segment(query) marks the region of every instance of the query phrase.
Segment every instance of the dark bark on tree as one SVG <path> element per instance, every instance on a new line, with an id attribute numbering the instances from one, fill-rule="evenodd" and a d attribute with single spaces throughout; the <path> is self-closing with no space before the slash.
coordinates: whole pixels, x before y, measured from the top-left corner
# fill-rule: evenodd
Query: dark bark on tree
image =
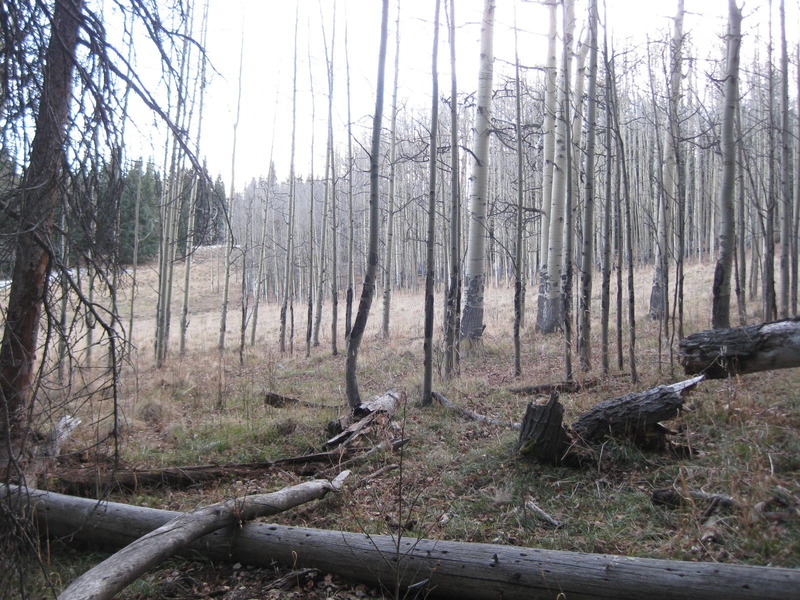
<path id="1" fill-rule="evenodd" d="M 16 241 L 16 256 L 12 274 L 10 294 L 4 315 L 5 323 L 0 354 L 0 473 L 6 470 L 10 461 L 15 460 L 28 430 L 31 405 L 34 397 L 34 373 L 41 315 L 46 289 L 49 254 L 46 244 L 52 230 L 64 157 L 65 130 L 69 114 L 75 51 L 84 4 L 84 0 L 62 0 L 55 2 L 50 38 L 43 69 L 43 84 L 30 155 L 30 161 L 19 188 L 19 236 Z"/>
<path id="2" fill-rule="evenodd" d="M 697 377 L 670 385 L 657 386 L 642 392 L 627 394 L 623 396 L 598 403 L 588 412 L 583 415 L 570 428 L 584 441 L 600 441 L 608 437 L 631 439 L 638 446 L 648 448 L 659 448 L 664 446 L 666 430 L 658 425 L 662 421 L 672 419 L 678 415 L 684 403 L 682 394 L 696 385 L 705 378 L 701 375 Z"/>
<path id="3" fill-rule="evenodd" d="M 329 491 L 338 491 L 349 472 L 345 471 L 334 480 L 312 480 L 271 493 L 231 499 L 186 513 L 180 514 L 168 522 L 131 543 L 77 578 L 58 596 L 58 600 L 109 600 L 149 569 L 177 552 L 195 540 L 213 531 L 239 525 L 255 518 L 277 514 L 313 500 L 323 498 Z"/>
<path id="4" fill-rule="evenodd" d="M 458 132 L 458 97 L 455 40 L 455 0 L 449 0 L 449 21 L 448 25 L 450 53 L 451 83 L 450 118 L 451 161 L 450 170 L 450 196 L 449 255 L 450 277 L 447 292 L 444 329 L 445 347 L 445 377 L 449 379 L 457 373 L 459 361 L 459 337 L 461 282 L 461 219 Z"/>
<path id="5" fill-rule="evenodd" d="M 529 403 L 522 423 L 519 440 L 519 450 L 521 454 L 535 459 L 540 463 L 559 465 L 570 447 L 570 441 L 563 424 L 564 409 L 558 400 L 558 393 L 553 390 L 546 404 Z"/>
<path id="6" fill-rule="evenodd" d="M 790 319 L 729 329 L 710 330 L 693 334 L 681 340 L 679 344 L 679 360 L 687 374 L 703 373 L 707 378 L 714 379 L 723 378 L 733 375 L 776 369 L 800 367 L 800 316 Z"/>
<path id="7" fill-rule="evenodd" d="M 800 581 L 800 570 L 794 569 L 728 564 L 674 561 L 505 546 L 410 538 L 399 540 L 392 536 L 370 535 L 248 522 L 244 527 L 217 531 L 193 543 L 191 548 L 215 559 L 271 567 L 274 561 L 292 566 L 311 566 L 373 585 L 392 585 L 398 578 L 402 590 L 415 585 L 430 597 L 470 599 L 496 598 L 519 599 L 567 597 L 571 600 L 638 599 L 645 597 L 702 600 L 787 599 L 795 597 Z M 176 517 L 180 513 L 77 498 L 32 490 L 27 493 L 43 531 L 54 537 L 71 536 L 75 539 L 113 547 L 129 543 Z M 0 496 L 7 494 L 7 488 L 0 488 Z"/>
<path id="8" fill-rule="evenodd" d="M 379 178 L 381 125 L 383 113 L 386 48 L 387 44 L 388 0 L 383 0 L 376 99 L 370 154 L 370 176 L 369 225 L 368 258 L 366 272 L 358 309 L 348 342 L 345 379 L 348 403 L 354 411 L 361 403 L 357 379 L 357 365 L 358 353 L 365 329 L 375 291 L 375 282 L 379 258 L 378 253 Z"/>
<path id="9" fill-rule="evenodd" d="M 428 202 L 428 219 L 427 224 L 424 332 L 423 386 L 421 402 L 422 406 L 431 405 L 431 398 L 433 371 L 434 290 L 435 274 L 435 226 L 438 147 L 438 107 L 439 99 L 438 66 L 439 26 L 441 0 L 435 1 L 434 36 L 432 54 L 432 98 L 431 127 L 429 143 Z"/>

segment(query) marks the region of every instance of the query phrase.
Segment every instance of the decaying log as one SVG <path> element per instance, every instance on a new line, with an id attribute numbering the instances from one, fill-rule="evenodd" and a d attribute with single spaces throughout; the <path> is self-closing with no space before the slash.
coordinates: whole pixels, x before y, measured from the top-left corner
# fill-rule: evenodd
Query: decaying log
<path id="1" fill-rule="evenodd" d="M 741 510 L 742 507 L 740 503 L 731 497 L 719 494 L 710 494 L 703 492 L 692 490 L 684 492 L 678 490 L 674 488 L 659 488 L 653 490 L 651 499 L 654 504 L 677 508 L 690 503 L 702 503 L 708 507 L 712 512 L 718 508 L 722 508 L 730 510 Z"/>
<path id="2" fill-rule="evenodd" d="M 584 441 L 599 441 L 607 437 L 626 438 L 643 447 L 656 448 L 664 445 L 666 431 L 659 426 L 659 422 L 676 417 L 683 406 L 684 400 L 681 394 L 697 385 L 705 376 L 700 376 L 670 385 L 659 386 L 637 393 L 632 393 L 598 403 L 589 411 L 581 416 L 572 426 L 572 430 Z"/>
<path id="3" fill-rule="evenodd" d="M 604 381 L 604 379 L 590 379 L 582 381 L 564 381 L 556 383 L 507 388 L 509 392 L 519 395 L 548 395 L 553 392 L 564 393 L 573 393 L 583 391 L 595 387 Z"/>
<path id="4" fill-rule="evenodd" d="M 711 379 L 723 378 L 737 374 L 743 374 L 767 370 L 800 367 L 800 316 L 789 319 L 755 325 L 727 329 L 709 330 L 693 334 L 679 341 L 679 360 L 688 375 L 702 373 Z"/>
<path id="5" fill-rule="evenodd" d="M 330 406 L 311 402 L 281 395 L 273 392 L 265 392 L 264 397 L 264 404 L 276 408 L 282 408 L 288 405 L 298 405 L 311 408 L 335 408 Z"/>
<path id="6" fill-rule="evenodd" d="M 327 441 L 324 446 L 331 448 L 344 446 L 350 443 L 364 431 L 376 418 L 379 414 L 393 415 L 402 400 L 404 400 L 402 393 L 392 390 L 361 404 L 353 410 L 353 416 L 358 420 L 347 427 L 342 431 Z"/>
<path id="7" fill-rule="evenodd" d="M 57 474 L 62 489 L 73 494 L 96 496 L 98 490 L 108 490 L 133 491 L 148 487 L 169 487 L 175 489 L 184 488 L 210 481 L 218 481 L 222 478 L 239 477 L 257 477 L 263 475 L 264 471 L 276 467 L 302 469 L 308 465 L 323 463 L 333 466 L 341 462 L 345 452 L 338 449 L 329 451 L 262 462 L 192 465 L 150 470 L 119 470 L 107 473 L 99 473 L 94 469 L 62 469 Z"/>
<path id="8" fill-rule="evenodd" d="M 708 600 L 787 600 L 795 597 L 800 584 L 800 570 L 794 569 L 731 564 L 673 561 L 506 546 L 421 539 L 350 533 L 255 523 L 249 523 L 238 529 L 217 531 L 200 539 L 192 547 L 213 558 L 269 567 L 275 561 L 298 568 L 311 567 L 393 590 L 396 576 L 404 590 L 414 585 L 428 597 L 471 599 L 502 598 L 508 600 L 519 599 L 618 600 L 646 598 Z M 96 501 L 31 490 L 30 500 L 42 530 L 54 536 L 71 536 L 87 541 L 119 547 L 171 520 L 178 513 Z M 6 491 L 0 486 L 0 497 Z"/>
<path id="9" fill-rule="evenodd" d="M 432 398 L 438 402 L 444 407 L 457 412 L 461 415 L 471 420 L 482 423 L 495 426 L 505 427 L 517 430 L 521 429 L 522 425 L 518 423 L 512 423 L 500 421 L 496 419 L 482 415 L 466 408 L 457 406 L 451 402 L 444 396 L 441 393 L 433 391 L 431 394 Z"/>
<path id="10" fill-rule="evenodd" d="M 560 464 L 570 445 L 570 441 L 563 424 L 564 409 L 558 400 L 559 396 L 558 392 L 552 391 L 548 401 L 543 404 L 532 402 L 528 404 L 523 420 L 519 438 L 519 452 L 524 455 L 546 464 Z"/>
<path id="11" fill-rule="evenodd" d="M 259 517 L 270 516 L 322 497 L 331 491 L 338 491 L 349 472 L 344 471 L 332 481 L 324 480 L 312 480 L 271 493 L 231 499 L 216 504 L 180 514 L 165 524 L 135 540 L 116 553 L 77 578 L 58 596 L 58 600 L 109 600 L 150 568 L 156 565 L 197 539 L 213 531 L 241 524 Z"/>

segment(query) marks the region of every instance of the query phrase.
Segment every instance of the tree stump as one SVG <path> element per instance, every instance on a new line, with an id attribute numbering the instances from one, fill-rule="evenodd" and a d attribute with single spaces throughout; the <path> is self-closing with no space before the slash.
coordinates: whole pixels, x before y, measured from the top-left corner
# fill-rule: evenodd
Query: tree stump
<path id="1" fill-rule="evenodd" d="M 519 440 L 519 450 L 521 454 L 532 458 L 542 463 L 556 465 L 560 464 L 570 445 L 569 439 L 563 424 L 564 409 L 558 399 L 560 395 L 554 390 L 545 404 L 529 403 L 522 423 Z"/>

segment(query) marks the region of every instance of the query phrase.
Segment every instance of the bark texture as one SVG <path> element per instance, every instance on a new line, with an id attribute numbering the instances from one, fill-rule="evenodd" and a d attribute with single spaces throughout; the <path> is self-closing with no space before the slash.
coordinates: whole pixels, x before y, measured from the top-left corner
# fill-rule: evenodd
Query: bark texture
<path id="1" fill-rule="evenodd" d="M 489 138 L 491 130 L 491 110 L 493 67 L 493 37 L 495 0 L 485 0 L 481 31 L 480 67 L 474 133 L 474 160 L 470 177 L 470 194 L 468 234 L 468 244 L 464 283 L 465 299 L 461 327 L 461 338 L 479 342 L 482 336 L 484 327 L 485 245 L 487 232 L 486 219 L 486 206 L 488 191 Z"/>
<path id="2" fill-rule="evenodd" d="M 703 373 L 707 378 L 714 379 L 767 370 L 800 367 L 800 316 L 790 319 L 742 327 L 705 331 L 693 334 L 681 340 L 679 344 L 679 360 L 687 374 Z"/>
<path id="3" fill-rule="evenodd" d="M 572 430 L 585 441 L 599 441 L 609 436 L 619 438 L 629 438 L 642 447 L 651 447 L 662 444 L 664 439 L 663 430 L 658 424 L 662 421 L 672 419 L 678 415 L 684 403 L 682 393 L 696 386 L 705 377 L 700 376 L 670 385 L 658 386 L 639 393 L 632 393 L 598 403 L 589 411 L 581 416 L 572 426 Z"/>
<path id="4" fill-rule="evenodd" d="M 58 596 L 58 600 L 109 600 L 149 569 L 183 548 L 193 541 L 213 531 L 234 526 L 259 517 L 274 515 L 310 501 L 321 498 L 330 491 L 337 491 L 348 472 L 344 472 L 332 482 L 325 480 L 308 481 L 273 493 L 233 499 L 178 515 L 170 521 L 139 538 L 77 578 Z"/>
<path id="5" fill-rule="evenodd" d="M 231 530 L 221 530 L 201 538 L 191 546 L 212 558 L 270 567 L 274 561 L 295 566 L 311 566 L 375 585 L 392 586 L 398 573 L 401 587 L 424 591 L 426 597 L 472 599 L 499 598 L 524 600 L 565 597 L 574 600 L 661 598 L 665 599 L 726 600 L 752 599 L 773 600 L 794 598 L 800 582 L 800 570 L 742 565 L 673 561 L 506 546 L 408 538 L 399 541 L 392 536 L 370 535 L 255 523 Z M 116 547 L 128 543 L 176 517 L 180 513 L 69 497 L 56 494 L 31 490 L 26 493 L 44 531 L 53 536 L 73 535 L 75 539 Z M 7 488 L 0 488 L 0 495 L 7 493 Z"/>
<path id="6" fill-rule="evenodd" d="M 52 230 L 55 210 L 59 200 L 59 187 L 64 157 L 65 132 L 72 96 L 73 56 L 77 43 L 81 17 L 84 6 L 83 0 L 59 0 L 54 5 L 51 36 L 46 53 L 43 84 L 28 165 L 19 188 L 20 200 L 18 235 L 10 293 L 4 313 L 5 326 L 0 353 L 0 471 L 4 471 L 9 461 L 15 459 L 29 426 L 30 409 L 34 396 L 34 371 L 40 323 L 49 267 L 49 255 L 46 244 Z"/>

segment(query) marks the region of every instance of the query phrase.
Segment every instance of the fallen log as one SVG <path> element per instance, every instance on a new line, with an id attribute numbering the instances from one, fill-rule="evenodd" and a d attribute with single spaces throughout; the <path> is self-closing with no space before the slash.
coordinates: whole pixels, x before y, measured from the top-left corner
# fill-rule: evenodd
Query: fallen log
<path id="1" fill-rule="evenodd" d="M 641 447 L 657 449 L 665 444 L 667 431 L 659 426 L 659 422 L 676 417 L 684 404 L 683 393 L 694 387 L 705 378 L 701 375 L 694 378 L 670 385 L 662 385 L 637 393 L 632 393 L 598 403 L 591 410 L 584 414 L 570 428 L 584 441 L 600 441 L 606 437 L 628 438 Z"/>
<path id="2" fill-rule="evenodd" d="M 63 491 L 78 495 L 90 495 L 96 498 L 98 490 L 109 490 L 132 491 L 148 487 L 169 487 L 175 489 L 184 488 L 228 477 L 258 477 L 270 468 L 304 467 L 311 464 L 326 463 L 331 466 L 338 464 L 344 456 L 344 452 L 338 449 L 334 450 L 261 462 L 193 465 L 144 470 L 134 469 L 122 469 L 112 472 L 102 473 L 93 468 L 77 469 L 60 469 L 55 473 Z"/>
<path id="3" fill-rule="evenodd" d="M 338 491 L 349 472 L 344 471 L 332 481 L 324 480 L 312 480 L 271 493 L 230 499 L 216 504 L 180 514 L 168 522 L 134 541 L 77 578 L 58 596 L 58 600 L 109 600 L 148 570 L 200 537 L 216 530 L 241 524 L 255 518 L 274 515 L 322 497 L 331 491 Z"/>
<path id="4" fill-rule="evenodd" d="M 190 546 L 214 558 L 270 567 L 275 561 L 296 567 L 312 567 L 393 590 L 396 577 L 403 589 L 413 588 L 431 597 L 470 599 L 500 598 L 513 599 L 623 600 L 647 597 L 670 599 L 715 600 L 787 600 L 795 598 L 800 581 L 800 570 L 794 569 L 718 563 L 687 562 L 446 541 L 371 535 L 255 523 L 211 533 Z M 43 533 L 119 547 L 177 517 L 176 512 L 94 501 L 30 489 L 27 494 Z M 0 486 L 0 498 L 9 492 Z"/>
<path id="5" fill-rule="evenodd" d="M 714 379 L 725 378 L 731 375 L 750 373 L 767 370 L 800 367 L 800 316 L 789 319 L 755 325 L 726 329 L 709 330 L 690 335 L 679 342 L 679 360 L 687 374 L 696 374 L 703 373 L 707 378 Z"/>
<path id="6" fill-rule="evenodd" d="M 517 430 L 521 429 L 521 424 L 517 423 L 511 423 L 498 420 L 475 412 L 466 408 L 457 406 L 451 402 L 444 396 L 441 393 L 433 391 L 430 396 L 444 407 L 454 411 L 471 420 L 489 425 L 511 428 Z"/>
<path id="7" fill-rule="evenodd" d="M 330 448 L 347 446 L 360 435 L 374 422 L 378 415 L 385 414 L 391 416 L 396 412 L 398 406 L 403 399 L 403 393 L 392 390 L 367 402 L 362 403 L 353 410 L 353 417 L 359 419 L 347 427 L 326 442 L 325 446 Z"/>

